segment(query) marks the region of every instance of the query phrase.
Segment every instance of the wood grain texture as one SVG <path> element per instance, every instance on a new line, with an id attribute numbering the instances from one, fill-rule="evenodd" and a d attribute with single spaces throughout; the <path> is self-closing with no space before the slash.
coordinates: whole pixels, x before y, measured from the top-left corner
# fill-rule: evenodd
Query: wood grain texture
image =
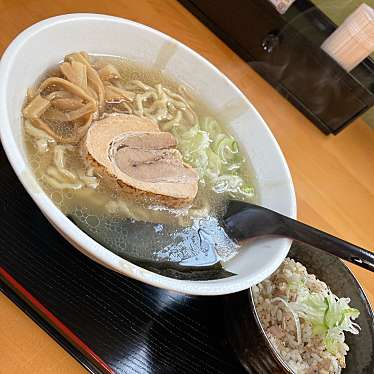
<path id="1" fill-rule="evenodd" d="M 70 373 L 80 373 L 85 371 L 77 361 L 76 361 L 61 347 L 27 316 L 14 304 L 2 294 L 0 292 L 0 374 L 12 374 L 35 373 L 41 374 Z"/>
<path id="2" fill-rule="evenodd" d="M 192 48 L 212 62 L 222 71 L 244 92 L 267 122 L 283 151 L 290 167 L 297 195 L 299 219 L 303 221 L 368 249 L 374 249 L 374 132 L 360 119 L 337 136 L 325 136 L 215 36 L 176 1 L 170 0 L 122 0 L 110 1 L 88 0 L 0 0 L 0 52 L 4 50 L 9 43 L 19 32 L 35 22 L 54 15 L 76 12 L 92 12 L 116 15 L 143 23 L 171 35 Z M 0 297 L 0 373 L 22 373 L 27 361 L 27 373 L 79 373 L 84 370 L 43 332 L 4 297 Z M 354 272 L 370 297 L 374 303 L 374 279 L 372 274 L 352 266 Z"/>

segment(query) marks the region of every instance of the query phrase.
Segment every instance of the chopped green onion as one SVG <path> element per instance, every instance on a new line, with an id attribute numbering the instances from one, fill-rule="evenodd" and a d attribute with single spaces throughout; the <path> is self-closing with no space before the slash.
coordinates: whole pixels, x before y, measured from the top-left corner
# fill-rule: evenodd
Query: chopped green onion
<path id="1" fill-rule="evenodd" d="M 184 161 L 193 167 L 198 171 L 201 184 L 209 183 L 217 193 L 227 193 L 231 197 L 243 200 L 249 200 L 254 198 L 254 188 L 245 181 L 239 174 L 244 161 L 239 152 L 239 145 L 233 137 L 225 134 L 217 121 L 207 116 L 199 123 L 192 127 L 178 126 L 171 129 L 178 141 L 178 148 L 182 154 Z"/>
<path id="2" fill-rule="evenodd" d="M 315 293 L 308 293 L 305 297 L 299 298 L 296 302 L 290 303 L 290 306 L 299 316 L 312 324 L 313 334 L 323 336 L 327 350 L 332 353 L 337 352 L 339 344 L 344 344 L 344 331 L 348 331 L 354 334 L 358 334 L 360 328 L 357 324 L 353 322 L 360 314 L 358 310 L 349 306 L 350 298 L 339 298 L 330 291 L 326 296 Z"/>

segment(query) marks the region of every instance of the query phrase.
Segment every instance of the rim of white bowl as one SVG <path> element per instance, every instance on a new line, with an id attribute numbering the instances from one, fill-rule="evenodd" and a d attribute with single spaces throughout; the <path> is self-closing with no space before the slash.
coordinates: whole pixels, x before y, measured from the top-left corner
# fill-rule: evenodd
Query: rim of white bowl
<path id="1" fill-rule="evenodd" d="M 267 277 L 278 268 L 287 254 L 292 241 L 284 238 L 279 253 L 278 261 L 275 261 L 254 278 L 250 275 L 239 278 L 235 276 L 219 280 L 199 281 L 180 280 L 160 275 L 137 266 L 113 253 L 95 241 L 81 230 L 63 214 L 44 192 L 39 185 L 38 193 L 35 193 L 35 177 L 30 182 L 30 175 L 24 173 L 26 165 L 12 133 L 6 105 L 6 84 L 0 84 L 0 117 L 1 121 L 0 134 L 2 145 L 13 169 L 26 190 L 42 212 L 59 232 L 81 251 L 90 257 L 118 272 L 153 286 L 161 288 L 193 295 L 220 295 L 233 293 L 246 289 Z M 291 200 L 290 217 L 296 218 L 296 200 L 294 188 L 289 168 L 279 145 L 264 120 L 240 89 L 209 61 L 190 48 L 170 36 L 143 24 L 115 16 L 91 13 L 75 13 L 52 17 L 34 24 L 22 31 L 10 44 L 5 51 L 0 62 L 0 81 L 7 80 L 9 70 L 18 51 L 32 36 L 45 29 L 61 23 L 84 20 L 101 20 L 129 24 L 172 41 L 207 65 L 225 80 L 247 104 L 262 123 L 270 138 L 281 160 L 287 176 Z"/>

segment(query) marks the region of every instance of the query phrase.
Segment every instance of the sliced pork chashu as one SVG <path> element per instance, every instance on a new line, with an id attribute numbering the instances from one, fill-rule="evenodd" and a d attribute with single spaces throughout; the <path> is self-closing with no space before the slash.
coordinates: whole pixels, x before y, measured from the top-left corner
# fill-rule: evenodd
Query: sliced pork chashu
<path id="1" fill-rule="evenodd" d="M 183 162 L 180 152 L 175 148 L 177 144 L 174 136 L 167 132 L 161 132 L 156 124 L 151 120 L 130 115 L 117 115 L 108 117 L 93 123 L 87 133 L 85 144 L 88 161 L 98 168 L 100 173 L 104 173 L 115 179 L 125 192 L 148 195 L 163 204 L 174 207 L 179 207 L 187 205 L 195 198 L 198 187 L 198 177 L 196 172 L 189 166 Z"/>

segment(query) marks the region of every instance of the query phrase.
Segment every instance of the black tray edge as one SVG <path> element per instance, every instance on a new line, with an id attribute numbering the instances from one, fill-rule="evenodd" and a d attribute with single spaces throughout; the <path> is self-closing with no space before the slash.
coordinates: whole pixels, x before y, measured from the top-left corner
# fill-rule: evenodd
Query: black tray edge
<path id="1" fill-rule="evenodd" d="M 93 374 L 112 373 L 112 371 L 89 358 L 83 347 L 79 347 L 75 344 L 56 327 L 45 315 L 42 310 L 38 309 L 24 293 L 13 284 L 9 280 L 10 279 L 14 280 L 10 274 L 8 274 L 0 265 L 0 291 L 10 300 L 16 305 L 41 328 L 50 336 L 74 358 L 89 372 Z M 6 273 L 8 280 L 5 277 Z"/>

